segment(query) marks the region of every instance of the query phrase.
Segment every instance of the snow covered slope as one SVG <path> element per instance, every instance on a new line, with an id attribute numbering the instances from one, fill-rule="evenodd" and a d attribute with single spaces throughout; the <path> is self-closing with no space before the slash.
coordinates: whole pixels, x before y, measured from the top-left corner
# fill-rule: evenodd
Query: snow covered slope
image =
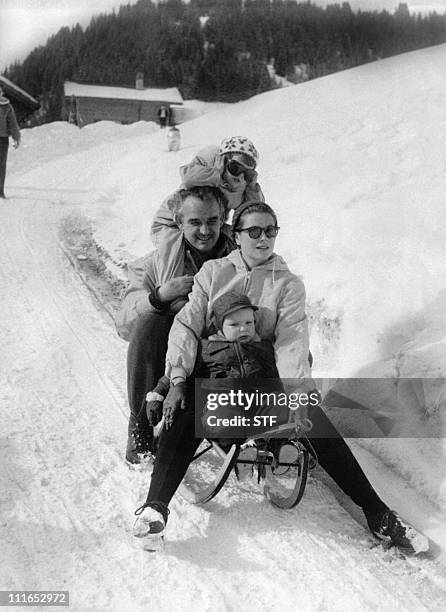
<path id="1" fill-rule="evenodd" d="M 307 284 L 316 374 L 446 378 L 446 299 L 444 267 L 446 112 L 444 104 L 446 45 L 401 56 L 267 94 L 212 112 L 181 126 L 183 146 L 178 153 L 167 152 L 166 134 L 151 123 L 119 126 L 104 122 L 79 130 L 61 122 L 23 132 L 23 147 L 10 153 L 7 189 L 10 199 L 1 204 L 0 282 L 2 289 L 2 348 L 0 408 L 4 428 L 0 448 L 2 559 L 0 563 L 0 588 L 71 588 L 73 610 L 233 609 L 246 602 L 269 610 L 297 606 L 303 610 L 444 610 L 446 582 L 438 561 L 423 560 L 410 566 L 398 560 L 386 563 L 381 552 L 368 549 L 367 533 L 342 509 L 322 481 L 313 478 L 302 505 L 292 512 L 275 511 L 255 490 L 230 484 L 208 508 L 189 507 L 179 499 L 174 502 L 166 557 L 151 558 L 135 550 L 131 535 L 131 512 L 144 493 L 148 475 L 128 472 L 121 459 L 125 438 L 125 345 L 91 303 L 91 298 L 58 249 L 55 229 L 60 219 L 74 211 L 92 218 L 98 242 L 120 263 L 151 249 L 148 228 L 154 211 L 164 197 L 178 186 L 178 166 L 188 161 L 199 148 L 235 133 L 251 137 L 262 155 L 258 174 L 268 202 L 277 209 L 282 228 L 276 248 Z M 445 441 L 439 439 L 354 440 L 354 448 L 382 496 L 446 549 Z M 446 386 L 440 380 L 412 407 L 410 428 L 444 437 Z"/>

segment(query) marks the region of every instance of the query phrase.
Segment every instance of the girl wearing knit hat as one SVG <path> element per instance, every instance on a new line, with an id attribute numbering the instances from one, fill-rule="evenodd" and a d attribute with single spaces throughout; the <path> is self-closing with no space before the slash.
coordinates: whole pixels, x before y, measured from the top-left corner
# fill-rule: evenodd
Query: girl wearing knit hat
<path id="1" fill-rule="evenodd" d="M 202 186 L 212 186 L 220 188 L 228 200 L 228 208 L 232 210 L 247 202 L 257 202 L 266 200 L 257 181 L 257 173 L 256 169 L 259 158 L 259 154 L 251 140 L 244 136 L 232 136 L 222 140 L 221 145 L 210 145 L 200 150 L 189 163 L 184 166 L 180 167 L 181 183 L 181 188 L 188 188 Z M 176 196 L 176 192 L 165 200 L 156 213 L 151 228 L 151 238 L 155 245 L 162 250 L 168 250 L 174 247 L 175 240 L 180 233 L 173 217 Z"/>

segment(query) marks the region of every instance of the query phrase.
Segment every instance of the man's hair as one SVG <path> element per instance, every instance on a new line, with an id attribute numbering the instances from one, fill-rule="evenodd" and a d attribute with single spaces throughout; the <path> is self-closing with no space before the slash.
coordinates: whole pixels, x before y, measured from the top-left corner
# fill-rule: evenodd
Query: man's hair
<path id="1" fill-rule="evenodd" d="M 182 209 L 184 201 L 190 196 L 196 197 L 203 202 L 209 204 L 215 201 L 218 203 L 220 212 L 220 217 L 223 223 L 227 217 L 228 209 L 228 201 L 225 195 L 218 187 L 210 186 L 201 186 L 199 187 L 194 187 L 181 189 L 177 192 L 178 196 L 175 200 L 173 208 L 173 217 L 176 222 L 182 222 L 183 218 L 183 213 Z"/>

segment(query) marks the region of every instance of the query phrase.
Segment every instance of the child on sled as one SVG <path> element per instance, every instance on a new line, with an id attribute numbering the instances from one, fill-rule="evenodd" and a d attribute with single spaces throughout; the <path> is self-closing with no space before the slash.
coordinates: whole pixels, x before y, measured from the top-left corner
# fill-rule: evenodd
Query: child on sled
<path id="1" fill-rule="evenodd" d="M 213 304 L 213 314 L 217 332 L 206 339 L 201 339 L 199 346 L 193 379 L 213 379 L 212 390 L 219 392 L 229 391 L 243 379 L 243 387 L 254 391 L 254 385 L 262 386 L 262 392 L 266 389 L 268 393 L 279 393 L 283 391 L 276 366 L 273 347 L 270 341 L 260 339 L 255 330 L 255 312 L 259 309 L 252 304 L 246 295 L 232 291 L 221 295 Z M 246 438 L 256 430 L 243 426 L 204 427 L 209 411 L 204 413 L 202 421 L 206 438 L 222 438 L 221 444 L 226 446 L 238 440 Z M 147 414 L 150 425 L 156 426 L 162 419 L 162 403 L 168 391 L 170 382 L 167 377 L 162 377 L 154 390 L 147 394 Z M 274 407 L 273 413 L 269 407 L 258 407 L 256 414 L 273 414 L 276 425 L 285 423 L 289 420 L 288 406 Z M 292 445 L 283 445 L 286 441 L 274 438 L 270 443 L 270 448 L 280 462 L 279 453 L 286 454 L 286 461 L 292 462 Z M 251 440 L 241 444 L 239 460 L 255 461 L 258 446 Z M 228 407 L 218 410 L 218 418 L 229 418 L 243 413 L 243 406 Z M 251 476 L 253 472 L 252 463 L 241 463 L 237 465 L 237 476 L 241 480 Z"/>

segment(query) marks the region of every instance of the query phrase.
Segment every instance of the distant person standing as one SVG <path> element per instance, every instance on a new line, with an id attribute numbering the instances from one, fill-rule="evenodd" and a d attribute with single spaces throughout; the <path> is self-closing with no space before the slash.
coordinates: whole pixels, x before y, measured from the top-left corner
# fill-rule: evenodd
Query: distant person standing
<path id="1" fill-rule="evenodd" d="M 180 130 L 175 126 L 170 127 L 167 133 L 168 149 L 170 151 L 178 151 L 181 146 L 181 137 Z"/>
<path id="2" fill-rule="evenodd" d="M 158 116 L 160 125 L 160 128 L 163 129 L 166 127 L 168 116 L 168 111 L 167 107 L 163 105 L 159 108 L 158 112 Z"/>
<path id="3" fill-rule="evenodd" d="M 2 94 L 4 93 L 2 85 L 0 83 L 0 198 L 5 198 L 4 187 L 6 172 L 6 167 L 9 144 L 9 136 L 12 136 L 14 143 L 14 148 L 18 147 L 20 143 L 20 131 L 14 111 L 8 99 Z"/>

